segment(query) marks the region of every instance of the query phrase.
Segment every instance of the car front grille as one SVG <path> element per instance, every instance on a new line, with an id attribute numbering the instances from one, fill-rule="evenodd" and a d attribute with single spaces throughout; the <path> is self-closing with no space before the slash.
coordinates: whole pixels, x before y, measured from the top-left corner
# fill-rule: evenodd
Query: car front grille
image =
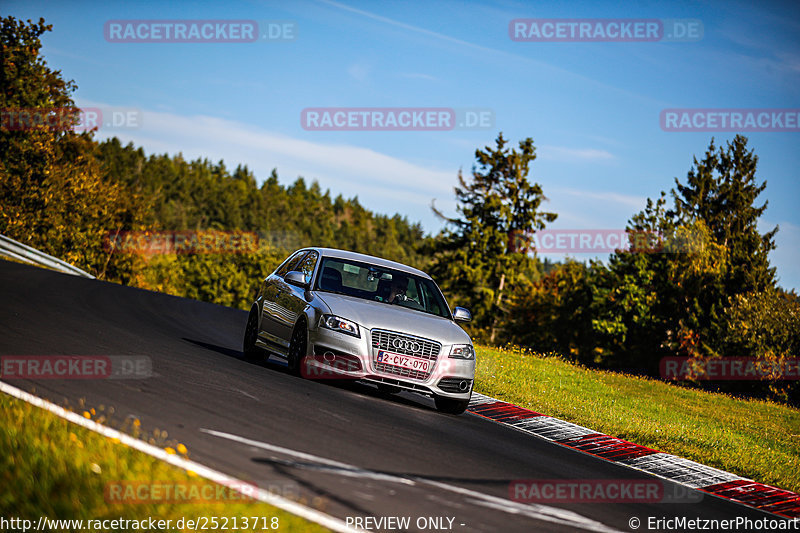
<path id="1" fill-rule="evenodd" d="M 385 350 L 397 353 L 433 360 L 435 361 L 441 349 L 441 344 L 437 342 L 421 338 L 389 331 L 387 330 L 372 330 L 372 347 L 378 350 Z M 394 341 L 400 341 L 397 345 Z"/>
<path id="2" fill-rule="evenodd" d="M 432 370 L 427 372 L 389 365 L 377 362 L 378 351 L 382 350 L 421 358 L 436 361 L 441 349 L 441 344 L 431 340 L 391 331 L 374 329 L 372 332 L 373 363 L 377 372 L 420 380 L 424 380 L 428 378 Z"/>

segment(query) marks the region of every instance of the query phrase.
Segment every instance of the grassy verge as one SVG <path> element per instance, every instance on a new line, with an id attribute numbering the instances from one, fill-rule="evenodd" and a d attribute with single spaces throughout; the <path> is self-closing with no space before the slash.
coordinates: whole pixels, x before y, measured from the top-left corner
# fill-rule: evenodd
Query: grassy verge
<path id="1" fill-rule="evenodd" d="M 122 519 L 140 520 L 149 518 L 171 520 L 217 517 L 221 522 L 227 516 L 230 530 L 234 516 L 238 519 L 239 530 L 254 531 L 253 527 L 242 529 L 243 517 L 266 517 L 267 527 L 260 522 L 256 530 L 271 529 L 272 517 L 277 517 L 278 531 L 327 531 L 326 529 L 271 506 L 252 500 L 243 500 L 239 494 L 227 489 L 220 492 L 218 486 L 190 472 L 174 467 L 24 402 L 0 393 L 0 517 L 30 519 L 36 522 L 40 516 L 62 519 Z M 179 498 L 182 503 L 166 502 L 164 496 L 145 503 L 118 503 L 109 487 L 137 487 L 136 482 L 156 483 L 161 487 L 184 487 L 186 497 Z M 78 529 L 67 526 L 64 531 Z M 129 527 L 115 529 L 130 531 Z M 206 487 L 213 486 L 213 493 Z"/>
<path id="2" fill-rule="evenodd" d="M 800 492 L 800 410 L 765 401 L 743 400 L 724 395 L 682 388 L 655 380 L 604 371 L 590 370 L 557 358 L 524 354 L 517 350 L 499 349 L 477 346 L 476 391 L 651 448 L 673 454 L 784 489 Z"/>

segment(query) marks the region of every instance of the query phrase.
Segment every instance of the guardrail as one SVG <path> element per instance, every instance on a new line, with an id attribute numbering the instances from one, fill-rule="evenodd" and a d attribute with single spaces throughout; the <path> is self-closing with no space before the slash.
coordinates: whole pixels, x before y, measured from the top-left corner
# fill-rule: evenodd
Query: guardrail
<path id="1" fill-rule="evenodd" d="M 66 262 L 31 247 L 18 242 L 0 234 L 0 256 L 8 257 L 16 260 L 49 268 L 65 273 L 87 278 L 96 279 L 92 275 Z"/>

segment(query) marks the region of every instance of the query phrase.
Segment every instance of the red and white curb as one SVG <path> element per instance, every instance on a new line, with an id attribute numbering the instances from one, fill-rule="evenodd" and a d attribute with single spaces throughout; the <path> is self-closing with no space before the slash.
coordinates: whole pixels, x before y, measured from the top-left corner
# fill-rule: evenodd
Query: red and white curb
<path id="1" fill-rule="evenodd" d="M 571 423 L 474 392 L 467 411 L 480 416 L 552 442 L 648 473 L 694 489 L 778 515 L 790 518 L 800 518 L 800 494 L 767 485 L 679 457 L 642 446 Z"/>

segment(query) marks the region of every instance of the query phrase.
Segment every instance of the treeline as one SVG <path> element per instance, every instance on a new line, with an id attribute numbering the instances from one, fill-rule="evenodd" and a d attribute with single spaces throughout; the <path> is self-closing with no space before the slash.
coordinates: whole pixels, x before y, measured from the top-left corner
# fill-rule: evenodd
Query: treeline
<path id="1" fill-rule="evenodd" d="M 143 148 L 121 144 L 117 138 L 98 143 L 92 132 L 76 133 L 72 127 L 80 113 L 71 96 L 77 86 L 49 67 L 40 53 L 42 35 L 52 28 L 42 20 L 23 22 L 8 16 L 0 21 L 1 46 L 0 107 L 4 115 L 0 130 L 0 233 L 37 248 L 83 268 L 98 278 L 244 308 L 249 306 L 257 285 L 291 250 L 308 245 L 337 247 L 365 252 L 412 264 L 421 264 L 420 245 L 427 240 L 420 225 L 400 215 L 387 216 L 369 211 L 355 198 L 336 197 L 300 177 L 287 186 L 280 184 L 276 170 L 259 185 L 253 173 L 243 165 L 230 172 L 222 161 L 214 163 L 201 159 L 187 162 L 181 155 L 145 154 Z M 109 236 L 120 232 L 179 231 L 184 230 L 234 230 L 258 233 L 260 246 L 256 252 L 219 254 L 193 253 L 156 256 L 128 253 L 108 247 Z"/>
<path id="2" fill-rule="evenodd" d="M 106 181 L 122 186 L 145 207 L 139 219 L 141 228 L 154 231 L 217 230 L 254 232 L 258 237 L 258 252 L 194 253 L 137 257 L 137 267 L 130 272 L 130 280 L 119 277 L 113 280 L 134 284 L 141 287 L 242 308 L 249 308 L 258 283 L 291 251 L 308 245 L 340 248 L 378 255 L 409 264 L 420 264 L 423 258 L 417 249 L 427 239 L 419 223 L 413 224 L 401 215 L 388 216 L 375 213 L 362 206 L 357 198 L 332 197 L 329 191 L 323 191 L 315 180 L 308 186 L 302 177 L 287 186 L 280 185 L 276 169 L 259 186 L 252 172 L 240 165 L 231 173 L 222 162 L 212 163 L 207 160 L 186 161 L 180 156 L 156 155 L 146 156 L 143 150 L 132 145 L 122 146 L 117 137 L 95 145 L 94 156 Z"/>
<path id="3" fill-rule="evenodd" d="M 541 210 L 545 192 L 529 175 L 537 154 L 532 139 L 524 139 L 514 148 L 499 134 L 495 145 L 476 150 L 476 162 L 469 178 L 460 174 L 456 190 L 457 214 L 437 236 L 426 236 L 419 225 L 400 215 L 387 216 L 369 211 L 355 198 L 345 199 L 301 178 L 282 186 L 275 171 L 262 182 L 244 165 L 229 171 L 222 161 L 186 160 L 181 155 L 145 154 L 144 149 L 112 139 L 100 143 L 90 134 L 44 125 L 15 128 L 0 123 L 0 232 L 79 266 L 102 279 L 246 309 L 259 283 L 291 250 L 310 245 L 344 248 L 396 260 L 431 272 L 452 304 L 471 308 L 475 319 L 467 328 L 476 340 L 497 344 L 514 343 L 541 352 L 552 352 L 587 365 L 659 376 L 663 359 L 678 356 L 700 361 L 743 356 L 779 366 L 800 355 L 800 303 L 796 294 L 778 288 L 769 257 L 777 228 L 762 235 L 756 226 L 767 205 L 757 203 L 767 184 L 756 179 L 757 158 L 741 135 L 719 148 L 712 141 L 701 160 L 695 159 L 686 177 L 631 217 L 627 227 L 633 234 L 649 233 L 667 241 L 692 244 L 677 248 L 618 251 L 606 261 L 542 263 L 528 236 L 556 220 L 557 214 Z M 0 109 L 77 110 L 71 97 L 76 86 L 48 67 L 40 53 L 40 36 L 50 28 L 42 21 L 26 24 L 6 16 L 0 29 L 1 46 Z M 259 247 L 244 253 L 135 254 L 108 247 L 109 233 L 188 230 L 246 231 L 259 234 Z M 712 385 L 728 391 L 761 395 L 798 403 L 798 384 L 773 375 L 756 381 Z"/>
<path id="4" fill-rule="evenodd" d="M 122 146 L 118 139 L 96 142 L 93 133 L 76 133 L 71 127 L 79 115 L 71 95 L 77 86 L 49 67 L 40 53 L 42 35 L 52 28 L 42 21 L 26 23 L 6 16 L 0 28 L 2 71 L 0 77 L 0 108 L 4 115 L 0 130 L 0 233 L 68 261 L 102 279 L 238 307 L 248 308 L 258 283 L 292 250 L 307 245 L 330 246 L 362 251 L 413 264 L 420 264 L 419 245 L 427 240 L 421 228 L 400 215 L 388 216 L 370 212 L 355 198 L 333 197 L 315 182 L 308 184 L 300 177 L 292 185 L 282 186 L 275 171 L 258 186 L 255 175 L 242 165 L 231 172 L 222 164 L 204 160 L 186 161 L 179 155 L 148 155 L 134 145 Z M 144 255 L 108 247 L 110 233 L 178 230 L 240 230 L 259 234 L 259 249 L 247 253 Z M 60 120 L 55 123 L 48 120 L 56 114 Z M 19 121 L 20 111 L 26 116 L 26 122 Z"/>
<path id="5" fill-rule="evenodd" d="M 105 179 L 122 186 L 144 200 L 148 206 L 141 222 L 149 228 L 176 230 L 238 230 L 256 232 L 267 244 L 289 250 L 311 245 L 336 247 L 382 254 L 395 260 L 416 263 L 420 258 L 416 251 L 417 245 L 425 239 L 420 223 L 411 223 L 401 215 L 388 216 L 372 212 L 361 205 L 357 197 L 346 199 L 341 195 L 332 197 L 329 190 L 323 191 L 316 181 L 309 184 L 301 177 L 289 186 L 280 185 L 276 169 L 259 186 L 255 175 L 245 166 L 238 166 L 231 173 L 222 161 L 215 163 L 204 160 L 185 161 L 182 156 L 156 155 L 146 156 L 144 150 L 133 145 L 122 146 L 117 137 L 96 145 L 94 156 L 99 162 Z"/>
<path id="6" fill-rule="evenodd" d="M 693 163 L 684 180 L 676 179 L 674 188 L 647 203 L 642 211 L 632 216 L 626 228 L 631 245 L 612 254 L 607 263 L 598 261 L 543 264 L 530 256 L 536 253 L 531 240 L 517 238 L 542 229 L 556 214 L 539 211 L 542 188 L 527 181 L 528 165 L 536 159 L 531 138 L 519 143 L 519 149 L 510 149 L 500 134 L 495 146 L 478 150 L 471 180 L 461 179 L 456 191 L 460 214 L 435 242 L 432 268 L 461 303 L 477 308 L 474 336 L 494 342 L 509 342 L 541 352 L 553 352 L 586 365 L 668 378 L 663 365 L 670 358 L 686 358 L 688 372 L 712 389 L 799 401 L 797 356 L 800 352 L 800 301 L 796 293 L 780 289 L 768 257 L 778 228 L 760 234 L 757 223 L 768 205 L 757 200 L 767 185 L 756 178 L 757 158 L 742 135 L 717 148 L 713 139 L 703 157 Z M 721 381 L 709 372 L 703 382 L 707 362 L 734 357 L 751 359 L 737 380 Z M 642 235 L 654 242 L 642 247 Z"/>

